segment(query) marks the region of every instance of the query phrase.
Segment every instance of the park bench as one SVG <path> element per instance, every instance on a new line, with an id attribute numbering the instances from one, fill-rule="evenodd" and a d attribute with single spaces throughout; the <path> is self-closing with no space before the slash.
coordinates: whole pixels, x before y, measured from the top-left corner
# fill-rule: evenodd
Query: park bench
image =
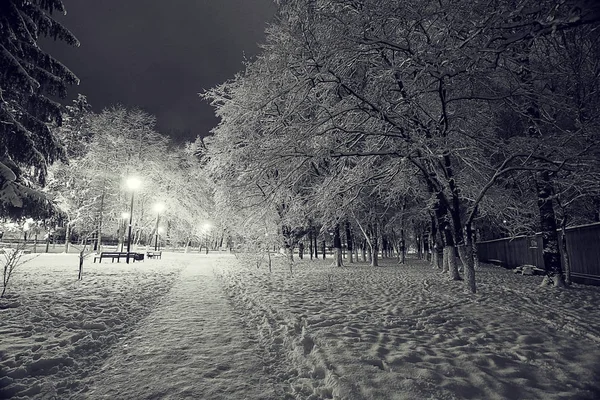
<path id="1" fill-rule="evenodd" d="M 149 259 L 153 259 L 156 258 L 161 259 L 162 251 L 147 251 L 147 253 L 146 254 Z"/>
<path id="2" fill-rule="evenodd" d="M 101 252 L 100 255 L 94 256 L 94 264 L 98 258 L 101 264 L 103 258 L 110 258 L 113 263 L 116 258 L 119 263 L 121 258 L 127 258 L 127 252 Z M 135 262 L 136 260 L 140 261 L 144 261 L 144 253 L 129 253 L 129 257 Z"/>
<path id="3" fill-rule="evenodd" d="M 533 265 L 520 265 L 514 269 L 514 273 L 516 274 L 529 275 L 543 275 L 545 272 L 545 270 Z"/>

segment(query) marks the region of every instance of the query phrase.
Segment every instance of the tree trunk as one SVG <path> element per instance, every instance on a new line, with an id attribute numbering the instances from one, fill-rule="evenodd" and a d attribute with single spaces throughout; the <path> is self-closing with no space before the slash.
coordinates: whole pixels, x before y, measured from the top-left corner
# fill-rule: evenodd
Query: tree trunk
<path id="1" fill-rule="evenodd" d="M 472 246 L 469 244 L 458 246 L 458 253 L 464 268 L 465 278 L 468 288 L 472 293 L 476 293 L 476 289 L 475 274 L 474 266 L 472 254 Z"/>
<path id="2" fill-rule="evenodd" d="M 379 240 L 379 235 L 378 224 L 377 223 L 373 224 L 369 224 L 368 227 L 369 239 L 368 243 L 369 245 L 368 250 L 370 254 L 370 265 L 374 267 L 378 266 Z"/>
<path id="3" fill-rule="evenodd" d="M 382 235 L 381 239 L 382 247 L 382 258 L 389 258 L 391 253 L 390 248 L 390 242 L 387 235 Z"/>
<path id="4" fill-rule="evenodd" d="M 121 251 L 122 253 L 123 245 L 123 241 L 122 224 L 120 220 L 119 221 L 119 225 L 117 231 L 117 239 L 118 239 L 116 251 Z"/>
<path id="5" fill-rule="evenodd" d="M 450 279 L 455 280 L 461 280 L 458 269 L 458 265 L 455 253 L 455 246 L 447 246 L 443 249 L 445 253 L 447 250 L 447 254 L 448 271 Z"/>
<path id="6" fill-rule="evenodd" d="M 443 241 L 441 235 L 438 228 L 438 224 L 436 218 L 432 214 L 431 219 L 431 225 L 432 247 L 433 245 L 432 254 L 432 267 L 443 270 L 444 266 L 443 247 Z"/>
<path id="7" fill-rule="evenodd" d="M 444 247 L 442 243 L 441 242 L 435 250 L 436 254 L 436 263 L 435 267 L 443 270 L 444 264 L 444 260 L 443 251 Z"/>
<path id="8" fill-rule="evenodd" d="M 71 226 L 70 221 L 66 223 L 65 230 L 65 253 L 67 253 L 69 252 L 70 238 L 71 230 Z"/>
<path id="9" fill-rule="evenodd" d="M 372 246 L 371 253 L 371 264 L 369 264 L 373 267 L 377 267 L 378 265 L 378 253 L 377 244 L 375 244 Z"/>
<path id="10" fill-rule="evenodd" d="M 345 230 L 347 247 L 347 251 L 349 263 L 353 263 L 353 252 L 354 246 L 353 246 L 351 230 L 349 221 L 345 221 Z"/>
<path id="11" fill-rule="evenodd" d="M 423 259 L 421 243 L 421 239 L 420 234 L 419 234 L 417 229 L 416 228 L 414 232 L 415 234 L 415 245 L 417 252 L 417 258 L 419 259 Z M 404 235 L 402 230 L 402 240 L 404 240 Z"/>
<path id="12" fill-rule="evenodd" d="M 538 206 L 540 215 L 543 257 L 546 276 L 542 283 L 543 287 L 551 283 L 556 287 L 560 287 L 564 286 L 563 274 L 559 249 L 559 244 L 555 214 L 552 202 L 552 196 L 554 191 L 549 172 L 545 171 L 539 173 L 536 180 L 536 184 L 538 193 Z"/>
<path id="13" fill-rule="evenodd" d="M 446 246 L 444 248 L 443 246 L 443 251 L 442 255 L 443 259 L 442 266 L 442 272 L 444 273 L 448 273 L 450 268 L 449 265 L 449 250 L 452 247 Z"/>
<path id="14" fill-rule="evenodd" d="M 286 244 L 285 247 L 286 258 L 287 258 L 289 263 L 293 263 L 294 259 L 293 254 L 293 247 Z"/>
<path id="15" fill-rule="evenodd" d="M 456 261 L 455 250 L 455 242 L 451 231 L 452 226 L 445 219 L 446 215 L 437 213 L 437 221 L 440 235 L 443 239 L 443 260 L 444 258 L 443 272 L 447 272 L 451 280 L 460 280 L 460 276 L 458 270 L 458 265 Z M 447 207 L 444 209 L 448 210 Z"/>
<path id="16" fill-rule="evenodd" d="M 324 239 L 322 242 L 322 253 L 323 259 L 326 259 L 326 243 Z"/>
<path id="17" fill-rule="evenodd" d="M 568 286 L 570 286 L 572 282 L 571 279 L 571 268 L 570 259 L 567 247 L 566 234 L 566 229 L 567 219 L 565 215 L 561 222 L 561 231 L 562 235 L 561 240 L 561 244 L 564 266 L 564 283 Z"/>
<path id="18" fill-rule="evenodd" d="M 401 229 L 400 232 L 400 247 L 399 251 L 400 261 L 401 264 L 405 264 L 406 252 L 405 246 L 405 242 L 404 229 Z"/>
<path id="19" fill-rule="evenodd" d="M 466 228 L 466 243 L 457 247 L 460 259 L 463 266 L 464 271 L 467 285 L 469 289 L 472 293 L 476 293 L 475 270 L 475 266 L 473 254 L 473 250 L 472 229 L 469 224 Z"/>
<path id="20" fill-rule="evenodd" d="M 474 267 L 476 270 L 480 269 L 480 260 L 478 255 L 478 251 L 477 242 L 479 239 L 479 230 L 477 229 L 473 232 L 472 249 L 473 255 Z"/>
<path id="21" fill-rule="evenodd" d="M 101 249 L 102 227 L 103 221 L 103 210 L 106 190 L 104 187 L 101 195 L 98 218 L 97 237 L 97 242 L 95 246 L 95 250 L 99 251 L 100 253 Z"/>
<path id="22" fill-rule="evenodd" d="M 340 235 L 340 229 L 339 224 L 336 224 L 334 230 L 333 242 L 334 252 L 334 257 L 335 261 L 334 262 L 337 267 L 339 267 L 343 266 L 341 238 Z"/>
<path id="23" fill-rule="evenodd" d="M 85 245 L 84 248 L 80 251 L 79 256 L 79 269 L 78 280 L 82 280 L 83 269 L 84 261 L 84 257 Z"/>
<path id="24" fill-rule="evenodd" d="M 292 263 L 293 261 L 293 248 L 294 250 L 293 235 L 292 230 L 289 226 L 285 225 L 283 225 L 281 229 L 281 232 L 283 237 L 285 252 L 289 262 Z"/>
<path id="25" fill-rule="evenodd" d="M 311 227 L 310 226 L 308 234 L 309 246 L 310 259 L 313 260 L 314 253 L 313 250 L 313 228 Z"/>

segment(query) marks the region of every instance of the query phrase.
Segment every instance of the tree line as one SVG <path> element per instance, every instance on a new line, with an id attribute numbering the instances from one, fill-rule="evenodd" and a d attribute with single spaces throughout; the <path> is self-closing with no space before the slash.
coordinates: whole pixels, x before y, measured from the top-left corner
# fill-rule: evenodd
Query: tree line
<path id="1" fill-rule="evenodd" d="M 217 228 L 256 248 L 281 244 L 291 258 L 295 247 L 306 244 L 311 254 L 326 242 L 335 248 L 337 264 L 341 264 L 342 238 L 349 250 L 359 248 L 377 265 L 379 255 L 403 254 L 409 245 L 422 254 L 431 250 L 433 265 L 460 281 L 459 262 L 463 265 L 467 286 L 474 293 L 477 239 L 541 231 L 547 284 L 561 285 L 569 281 L 568 268 L 560 258 L 557 229 L 600 219 L 600 156 L 598 152 L 600 56 L 598 24 L 600 13 L 597 3 L 585 0 L 402 1 L 382 0 L 280 0 L 277 16 L 268 29 L 262 53 L 234 78 L 203 93 L 221 121 L 208 138 L 177 148 L 154 129 L 154 118 L 143 111 L 115 106 L 96 115 L 82 96 L 66 109 L 56 102 L 77 79 L 67 68 L 35 45 L 40 35 L 78 45 L 76 38 L 51 17 L 53 12 L 65 12 L 61 1 L 6 1 L 0 5 L 0 130 L 0 209 L 4 217 L 58 218 L 67 229 L 102 238 L 102 232 L 117 232 L 130 195 L 121 184 L 126 176 L 136 174 L 147 180 L 136 197 L 140 241 L 154 234 L 152 203 L 162 200 L 167 206 L 170 235 L 188 244 L 209 216 Z"/>
<path id="2" fill-rule="evenodd" d="M 275 20 L 269 27 L 262 53 L 236 77 L 202 94 L 213 105 L 221 122 L 207 141 L 207 169 L 216 183 L 215 208 L 222 210 L 223 224 L 239 227 L 252 242 L 264 242 L 265 233 L 278 232 L 290 255 L 299 242 L 318 234 L 331 238 L 337 254 L 341 253 L 340 231 L 346 231 L 370 251 L 373 266 L 382 247 L 404 249 L 406 232 L 414 232 L 413 241 L 421 249 L 425 240 L 433 250 L 433 264 L 447 272 L 452 279 L 461 280 L 456 254 L 463 266 L 467 287 L 475 293 L 475 244 L 478 232 L 484 235 L 509 235 L 541 231 L 547 284 L 564 285 L 565 273 L 559 254 L 558 227 L 599 220 L 600 192 L 599 116 L 600 49 L 598 5 L 583 1 L 479 1 L 303 0 L 282 0 Z"/>

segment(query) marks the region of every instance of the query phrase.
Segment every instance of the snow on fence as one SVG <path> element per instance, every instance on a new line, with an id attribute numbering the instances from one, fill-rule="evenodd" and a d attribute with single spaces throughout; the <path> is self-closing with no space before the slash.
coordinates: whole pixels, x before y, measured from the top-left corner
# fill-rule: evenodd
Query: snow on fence
<path id="1" fill-rule="evenodd" d="M 567 250 L 571 263 L 571 273 L 573 281 L 580 283 L 600 285 L 600 223 L 573 227 L 566 229 Z M 542 253 L 542 244 L 541 233 L 534 236 L 523 236 L 478 242 L 478 254 L 481 261 L 498 261 L 507 267 L 512 268 L 522 265 L 532 265 L 544 269 L 544 263 Z M 559 239 L 562 240 L 562 235 L 559 231 Z"/>

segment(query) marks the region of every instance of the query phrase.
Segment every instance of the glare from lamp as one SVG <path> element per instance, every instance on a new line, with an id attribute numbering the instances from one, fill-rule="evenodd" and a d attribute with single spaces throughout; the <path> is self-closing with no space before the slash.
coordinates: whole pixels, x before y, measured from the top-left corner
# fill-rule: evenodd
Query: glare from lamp
<path id="1" fill-rule="evenodd" d="M 135 191 L 139 189 L 141 185 L 141 181 L 138 177 L 134 176 L 132 176 L 127 178 L 126 183 L 127 188 L 132 191 Z"/>

